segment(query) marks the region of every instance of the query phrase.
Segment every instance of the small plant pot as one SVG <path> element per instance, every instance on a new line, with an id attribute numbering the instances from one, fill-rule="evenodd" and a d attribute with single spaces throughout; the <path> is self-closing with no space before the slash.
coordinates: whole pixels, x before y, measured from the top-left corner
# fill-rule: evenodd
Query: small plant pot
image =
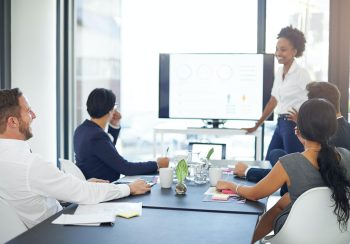
<path id="1" fill-rule="evenodd" d="M 175 190 L 176 194 L 181 195 L 186 194 L 187 188 L 187 187 L 184 182 L 178 182 L 176 185 Z"/>

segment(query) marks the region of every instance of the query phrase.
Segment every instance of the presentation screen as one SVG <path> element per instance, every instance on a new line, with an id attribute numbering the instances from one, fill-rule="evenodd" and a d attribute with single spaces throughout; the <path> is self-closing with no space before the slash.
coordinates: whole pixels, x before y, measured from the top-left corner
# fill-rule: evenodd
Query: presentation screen
<path id="1" fill-rule="evenodd" d="M 269 99 L 273 82 L 274 66 L 274 58 L 272 54 L 240 54 L 236 53 L 232 54 L 203 54 L 180 53 L 176 54 L 160 54 L 159 107 L 159 118 L 181 118 L 233 120 L 256 120 L 260 118 L 264 107 Z"/>

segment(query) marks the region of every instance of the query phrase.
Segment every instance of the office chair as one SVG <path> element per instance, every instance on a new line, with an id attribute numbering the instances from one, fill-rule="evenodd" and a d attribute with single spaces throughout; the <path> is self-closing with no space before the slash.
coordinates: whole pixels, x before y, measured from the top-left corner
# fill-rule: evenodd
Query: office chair
<path id="1" fill-rule="evenodd" d="M 27 230 L 27 228 L 22 221 L 21 221 L 16 212 L 5 200 L 0 197 L 0 217 L 1 215 L 0 222 L 0 243 L 4 243 L 12 239 Z"/>
<path id="2" fill-rule="evenodd" d="M 296 244 L 294 243 L 303 244 L 310 243 L 325 244 L 334 243 L 341 244 L 349 243 L 350 239 L 350 220 L 348 223 L 348 227 L 347 231 L 343 232 L 340 231 L 336 216 L 333 212 L 334 208 L 334 203 L 331 197 L 331 190 L 327 187 L 318 187 L 309 190 L 302 194 L 295 202 L 291 210 L 285 223 L 281 229 L 276 235 L 263 238 L 260 242 L 262 243 L 281 244 L 279 243 L 288 244 Z"/>
<path id="3" fill-rule="evenodd" d="M 85 181 L 86 179 L 84 175 L 81 171 L 75 164 L 75 163 L 69 160 L 63 159 L 60 158 L 59 160 L 61 164 L 61 170 L 66 173 L 68 173 L 80 179 Z"/>

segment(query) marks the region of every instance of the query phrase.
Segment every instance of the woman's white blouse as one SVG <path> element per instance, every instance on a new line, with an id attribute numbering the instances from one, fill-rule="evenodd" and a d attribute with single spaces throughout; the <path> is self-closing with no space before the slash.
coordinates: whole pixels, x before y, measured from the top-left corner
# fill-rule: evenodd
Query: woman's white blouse
<path id="1" fill-rule="evenodd" d="M 307 100 L 307 96 L 306 85 L 311 82 L 310 76 L 306 69 L 301 67 L 294 61 L 291 66 L 288 72 L 285 77 L 284 81 L 282 78 L 283 72 L 283 67 L 280 67 L 276 73 L 274 82 L 271 94 L 271 96 L 275 97 L 278 103 L 274 113 L 281 114 L 286 114 L 292 108 L 299 110 L 301 104 Z"/>

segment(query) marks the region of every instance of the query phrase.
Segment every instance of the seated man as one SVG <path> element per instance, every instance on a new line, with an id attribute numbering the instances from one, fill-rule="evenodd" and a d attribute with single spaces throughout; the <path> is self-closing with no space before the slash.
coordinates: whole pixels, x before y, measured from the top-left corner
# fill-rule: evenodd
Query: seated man
<path id="1" fill-rule="evenodd" d="M 85 120 L 81 125 L 76 128 L 74 135 L 74 148 L 77 165 L 82 171 L 86 178 L 94 177 L 111 181 L 119 180 L 120 174 L 129 175 L 135 175 L 156 173 L 159 167 L 168 167 L 169 162 L 169 158 L 159 158 L 157 162 L 153 161 L 143 162 L 129 162 L 120 155 L 116 149 L 115 145 L 119 131 L 116 127 L 118 125 L 120 117 L 114 109 L 116 98 L 115 94 L 110 90 L 102 88 L 97 88 L 92 91 L 88 97 L 87 104 L 87 110 L 91 118 L 90 120 Z M 105 131 L 105 129 L 109 121 L 108 132 L 113 136 L 113 142 Z"/>
<path id="2" fill-rule="evenodd" d="M 31 123 L 37 117 L 30 107 L 26 99 L 18 88 L 9 90 L 0 90 L 0 197 L 3 199 L 16 210 L 17 214 L 27 227 L 30 228 L 61 210 L 62 208 L 56 199 L 81 204 L 95 204 L 101 202 L 128 196 L 130 194 L 141 194 L 150 191 L 150 186 L 143 181 L 139 180 L 128 185 L 90 182 L 80 180 L 72 175 L 63 173 L 51 163 L 47 163 L 40 155 L 31 152 L 29 145 L 26 141 L 32 137 Z"/>
<path id="3" fill-rule="evenodd" d="M 340 112 L 340 93 L 338 89 L 334 84 L 327 82 L 310 82 L 306 87 L 308 94 L 308 99 L 317 98 L 323 98 L 327 100 L 332 103 L 335 108 L 337 112 L 337 117 L 338 127 L 336 132 L 331 139 L 332 144 L 337 147 L 342 147 L 350 150 L 350 125 L 343 117 Z M 267 175 L 270 171 L 270 169 L 251 168 L 247 165 L 243 163 L 237 163 L 235 167 L 234 173 L 239 176 L 245 176 L 247 180 L 255 182 L 259 181 Z M 287 154 L 286 152 L 280 149 L 276 149 L 271 151 L 270 156 L 271 162 L 272 168 L 279 159 L 279 158 Z M 294 111 L 292 111 L 293 116 L 293 120 L 296 121 L 297 117 L 297 113 Z M 282 187 L 281 196 L 286 190 L 285 185 L 283 189 Z"/>

